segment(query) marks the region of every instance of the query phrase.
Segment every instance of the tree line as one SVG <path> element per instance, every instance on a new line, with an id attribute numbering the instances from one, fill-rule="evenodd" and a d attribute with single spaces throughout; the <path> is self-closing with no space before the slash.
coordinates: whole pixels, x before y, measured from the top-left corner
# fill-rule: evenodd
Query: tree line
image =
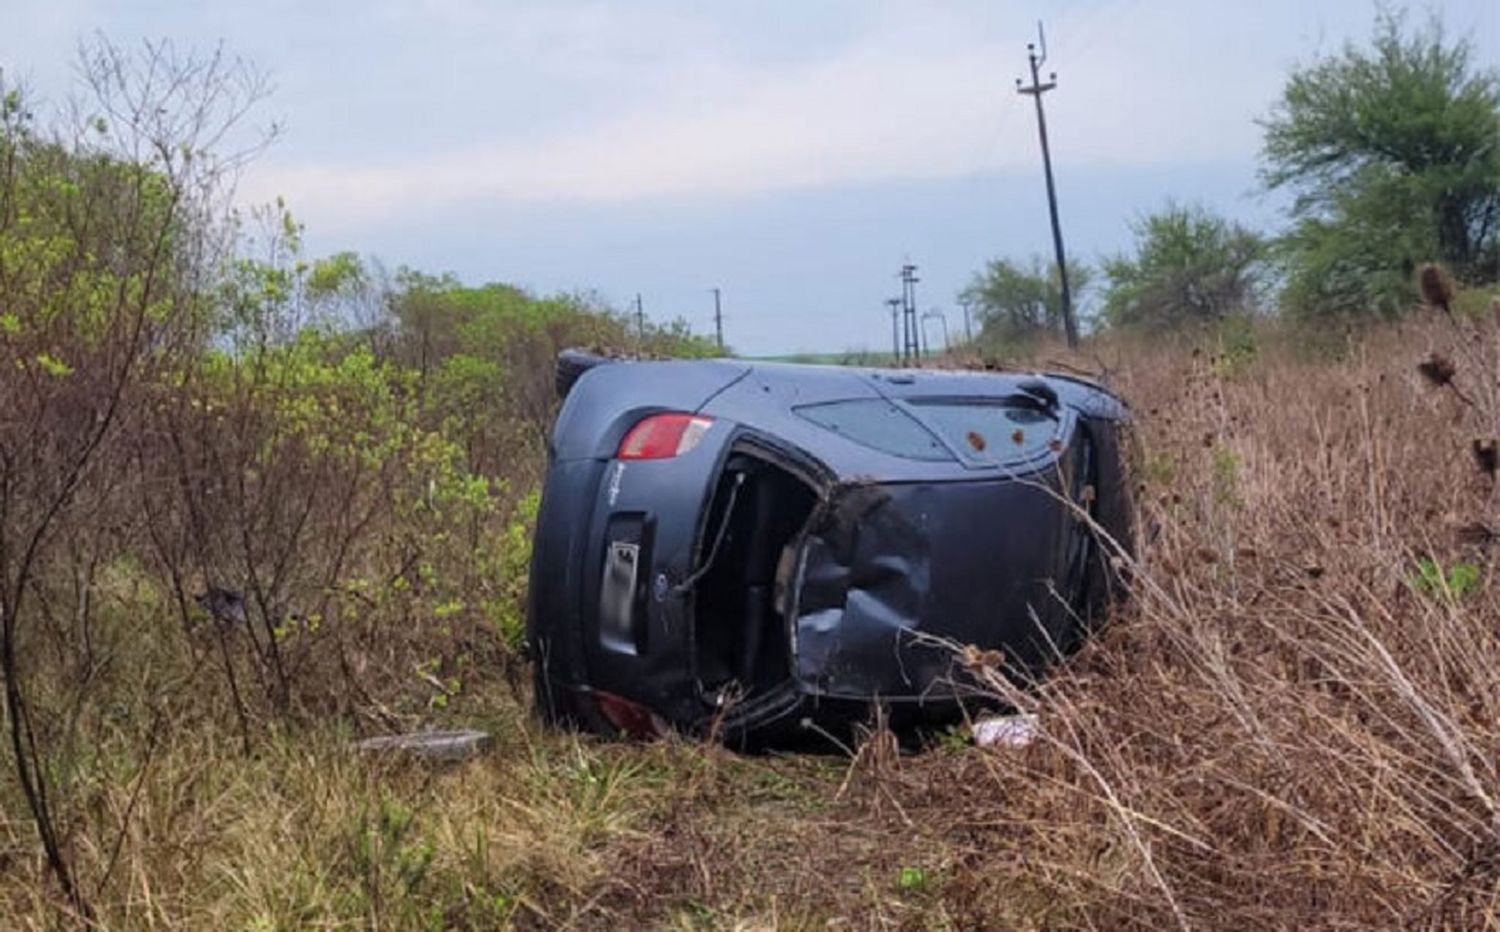
<path id="1" fill-rule="evenodd" d="M 0 673 L 4 680 L 7 779 L 0 798 L 31 814 L 52 872 L 75 913 L 88 918 L 90 893 L 108 885 L 113 859 L 80 873 L 77 852 L 118 850 L 118 839 L 81 837 L 90 821 L 77 787 L 92 763 L 108 752 L 148 761 L 165 734 L 199 719 L 223 722 L 248 754 L 273 730 L 333 716 L 401 729 L 463 697 L 471 677 L 518 665 L 537 476 L 556 403 L 552 367 L 558 349 L 573 345 L 657 355 L 705 355 L 717 349 L 679 327 L 634 322 L 590 294 L 535 295 L 505 284 L 465 285 L 451 276 L 384 267 L 348 252 L 318 259 L 304 253 L 302 228 L 282 203 L 242 212 L 232 202 L 234 174 L 275 132 L 249 123 L 268 86 L 258 71 L 224 53 L 185 53 L 164 42 L 123 49 L 101 39 L 83 51 L 76 106 L 39 117 L 23 90 L 0 79 Z"/>
<path id="2" fill-rule="evenodd" d="M 1098 293 L 1095 327 L 1159 330 L 1217 321 L 1231 315 L 1277 313 L 1301 322 L 1394 315 L 1417 302 L 1416 270 L 1425 262 L 1441 262 L 1462 285 L 1488 286 L 1500 279 L 1500 71 L 1476 65 L 1474 45 L 1466 39 L 1450 40 L 1436 18 L 1412 30 L 1400 12 L 1382 12 L 1367 46 L 1348 42 L 1340 51 L 1293 70 L 1269 114 L 1261 121 L 1260 186 L 1290 196 L 1286 228 L 1273 235 L 1246 227 L 1200 205 L 1170 202 L 1132 222 L 1133 245 L 1119 254 L 1069 267 L 1070 280 Z M 981 341 L 993 348 L 1015 347 L 1037 336 L 1060 330 L 1061 306 L 1054 265 L 1035 257 L 1026 262 L 997 257 L 976 275 L 958 298 L 975 309 L 982 324 Z"/>

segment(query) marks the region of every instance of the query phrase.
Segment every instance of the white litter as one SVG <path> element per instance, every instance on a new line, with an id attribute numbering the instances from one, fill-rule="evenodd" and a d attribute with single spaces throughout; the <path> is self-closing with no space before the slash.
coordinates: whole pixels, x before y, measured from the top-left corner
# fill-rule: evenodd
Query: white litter
<path id="1" fill-rule="evenodd" d="M 1007 716 L 992 716 L 978 719 L 973 724 L 973 737 L 976 745 L 989 748 L 1023 748 L 1029 746 L 1036 738 L 1039 732 L 1039 718 L 1036 714 L 1024 713 Z"/>
<path id="2" fill-rule="evenodd" d="M 456 731 L 434 731 L 405 734 L 379 736 L 365 739 L 354 744 L 355 750 L 364 753 L 388 753 L 405 754 L 437 760 L 465 760 L 480 756 L 490 750 L 493 745 L 493 739 L 488 733 L 471 730 Z"/>

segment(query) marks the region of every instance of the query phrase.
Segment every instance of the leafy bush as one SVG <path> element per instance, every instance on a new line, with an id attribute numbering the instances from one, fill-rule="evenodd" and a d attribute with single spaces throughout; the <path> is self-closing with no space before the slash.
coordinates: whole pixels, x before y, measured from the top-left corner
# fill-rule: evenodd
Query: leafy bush
<path id="1" fill-rule="evenodd" d="M 959 302 L 969 304 L 980 323 L 979 344 L 988 352 L 1002 354 L 1023 350 L 1041 335 L 1062 333 L 1063 317 L 1060 282 L 1055 265 L 1034 256 L 1026 266 L 1004 258 L 992 259 L 959 295 Z M 1069 283 L 1074 302 L 1085 292 L 1092 278 L 1092 270 L 1085 265 L 1069 263 L 1068 270 Z"/>
<path id="2" fill-rule="evenodd" d="M 1215 322 L 1233 314 L 1246 314 L 1258 311 L 1268 274 L 1266 244 L 1255 234 L 1200 207 L 1169 206 L 1134 223 L 1136 241 L 1133 255 L 1119 255 L 1105 261 L 1104 318 L 1112 326 L 1163 329 Z"/>

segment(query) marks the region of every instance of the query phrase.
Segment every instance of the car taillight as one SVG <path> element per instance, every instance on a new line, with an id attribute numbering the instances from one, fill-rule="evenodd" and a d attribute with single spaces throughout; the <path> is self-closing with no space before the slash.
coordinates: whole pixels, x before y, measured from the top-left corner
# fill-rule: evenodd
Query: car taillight
<path id="1" fill-rule="evenodd" d="M 617 729 L 624 735 L 639 739 L 655 737 L 666 733 L 667 729 L 648 708 L 640 704 L 606 692 L 595 691 L 593 695 L 601 714 Z"/>
<path id="2" fill-rule="evenodd" d="M 713 422 L 712 418 L 679 413 L 653 415 L 635 425 L 623 438 L 617 453 L 619 459 L 637 460 L 669 458 L 684 454 L 696 447 Z"/>

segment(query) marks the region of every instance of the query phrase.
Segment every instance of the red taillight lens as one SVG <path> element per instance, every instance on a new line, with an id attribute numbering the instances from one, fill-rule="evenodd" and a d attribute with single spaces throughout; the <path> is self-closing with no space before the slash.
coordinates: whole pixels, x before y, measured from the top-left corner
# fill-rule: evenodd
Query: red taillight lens
<path id="1" fill-rule="evenodd" d="M 671 458 L 688 452 L 698 444 L 713 422 L 711 418 L 679 413 L 653 415 L 635 425 L 623 438 L 617 453 L 619 459 L 639 460 Z"/>
<path id="2" fill-rule="evenodd" d="M 649 738 L 663 734 L 665 730 L 648 708 L 640 704 L 606 692 L 595 691 L 593 695 L 601 713 L 609 722 L 623 734 L 633 738 Z"/>

